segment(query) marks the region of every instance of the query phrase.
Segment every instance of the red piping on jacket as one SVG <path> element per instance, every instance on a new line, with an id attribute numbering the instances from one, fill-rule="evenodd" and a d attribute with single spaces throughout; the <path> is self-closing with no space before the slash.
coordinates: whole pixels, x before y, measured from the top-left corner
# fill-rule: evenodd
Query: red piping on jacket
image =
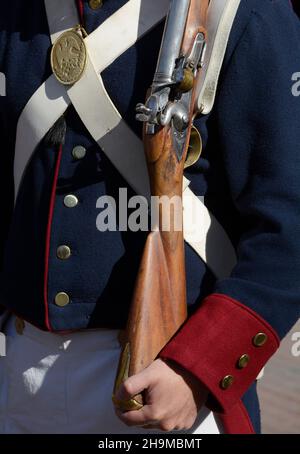
<path id="1" fill-rule="evenodd" d="M 51 236 L 51 232 L 54 209 L 56 194 L 56 190 L 58 177 L 60 166 L 63 146 L 61 144 L 59 147 L 58 154 L 56 160 L 55 169 L 50 201 L 48 221 L 46 233 L 46 244 L 45 257 L 44 280 L 44 295 L 45 317 L 45 325 L 49 331 L 53 331 L 50 322 L 49 318 L 48 301 L 48 281 L 49 263 L 49 259 Z"/>
<path id="2" fill-rule="evenodd" d="M 83 27 L 84 23 L 84 9 L 83 0 L 76 0 L 78 12 L 80 20 L 80 23 Z"/>

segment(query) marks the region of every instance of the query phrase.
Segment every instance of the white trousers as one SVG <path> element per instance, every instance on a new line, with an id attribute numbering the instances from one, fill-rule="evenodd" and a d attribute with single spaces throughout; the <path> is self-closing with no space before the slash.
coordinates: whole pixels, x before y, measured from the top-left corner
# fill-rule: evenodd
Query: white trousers
<path id="1" fill-rule="evenodd" d="M 115 415 L 111 399 L 112 392 L 120 351 L 117 330 L 101 330 L 77 332 L 65 335 L 44 332 L 25 322 L 23 335 L 17 334 L 15 327 L 15 317 L 10 317 L 5 329 L 7 337 L 7 350 L 6 357 L 0 357 L 0 434 L 42 433 L 61 434 L 139 434 L 156 433 L 163 434 L 163 432 L 125 426 Z M 218 434 L 220 430 L 213 414 L 204 408 L 200 413 L 194 427 L 188 431 L 175 433 Z"/>

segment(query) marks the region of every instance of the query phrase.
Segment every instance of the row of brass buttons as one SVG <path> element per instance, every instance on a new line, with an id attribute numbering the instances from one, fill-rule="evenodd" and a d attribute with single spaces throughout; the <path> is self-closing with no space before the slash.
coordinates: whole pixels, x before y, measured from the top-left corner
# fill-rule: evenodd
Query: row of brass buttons
<path id="1" fill-rule="evenodd" d="M 60 245 L 57 249 L 57 257 L 61 260 L 68 260 L 71 256 L 72 252 L 70 247 L 67 245 Z M 58 292 L 55 297 L 55 304 L 60 307 L 65 307 L 70 303 L 70 299 L 69 295 L 65 292 Z M 69 194 L 64 197 L 63 202 L 65 207 L 70 208 L 74 208 L 78 205 L 79 201 L 77 197 L 73 194 Z M 72 155 L 75 160 L 79 160 L 83 159 L 86 155 L 86 150 L 83 146 L 79 145 L 74 147 L 72 151 Z M 97 3 L 94 1 L 95 5 Z"/>
<path id="2" fill-rule="evenodd" d="M 267 342 L 268 338 L 268 336 L 264 333 L 260 332 L 255 335 L 252 340 L 254 346 L 257 347 L 262 347 Z M 235 379 L 233 375 L 227 375 L 221 380 L 220 385 L 223 390 L 226 390 L 230 388 L 234 382 L 234 378 Z M 250 360 L 250 356 L 248 354 L 244 354 L 238 359 L 237 364 L 238 369 L 243 369 L 248 366 Z"/>

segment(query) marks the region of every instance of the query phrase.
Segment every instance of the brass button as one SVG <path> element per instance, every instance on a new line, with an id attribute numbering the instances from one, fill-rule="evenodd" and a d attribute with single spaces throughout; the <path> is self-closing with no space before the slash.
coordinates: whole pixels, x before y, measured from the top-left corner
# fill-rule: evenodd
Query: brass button
<path id="1" fill-rule="evenodd" d="M 20 335 L 22 335 L 25 327 L 25 323 L 24 320 L 18 317 L 15 320 L 15 326 L 16 332 Z"/>
<path id="2" fill-rule="evenodd" d="M 75 146 L 72 151 L 72 155 L 75 160 L 79 160 L 83 159 L 86 155 L 86 149 L 82 146 L 78 145 L 80 146 Z"/>
<path id="3" fill-rule="evenodd" d="M 68 294 L 64 292 L 59 292 L 55 297 L 55 304 L 58 306 L 63 307 L 69 304 L 70 302 L 70 298 Z"/>
<path id="4" fill-rule="evenodd" d="M 89 0 L 89 5 L 91 9 L 96 10 L 103 6 L 103 0 Z"/>
<path id="5" fill-rule="evenodd" d="M 78 204 L 78 198 L 74 195 L 70 194 L 66 196 L 65 195 L 64 201 L 64 205 L 69 208 L 73 208 L 77 206 Z"/>
<path id="6" fill-rule="evenodd" d="M 264 345 L 267 341 L 268 340 L 268 336 L 264 333 L 260 332 L 255 335 L 253 339 L 253 343 L 256 347 L 260 347 Z"/>
<path id="7" fill-rule="evenodd" d="M 226 390 L 231 387 L 234 381 L 234 377 L 232 375 L 228 375 L 224 377 L 221 382 L 221 388 L 224 390 Z"/>
<path id="8" fill-rule="evenodd" d="M 67 260 L 71 255 L 71 251 L 70 247 L 69 247 L 65 245 L 62 245 L 57 248 L 57 257 L 62 260 Z"/>
<path id="9" fill-rule="evenodd" d="M 245 368 L 248 364 L 250 360 L 250 356 L 247 354 L 242 355 L 239 359 L 238 363 L 238 367 L 241 369 Z"/>

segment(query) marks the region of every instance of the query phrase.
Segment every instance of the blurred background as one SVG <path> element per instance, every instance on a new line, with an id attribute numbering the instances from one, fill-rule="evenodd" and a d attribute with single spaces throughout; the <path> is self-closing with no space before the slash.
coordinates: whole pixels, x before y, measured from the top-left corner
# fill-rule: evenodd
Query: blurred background
<path id="1" fill-rule="evenodd" d="M 262 429 L 262 434 L 300 434 L 300 331 L 300 319 L 295 326 L 283 341 L 279 350 L 271 359 L 265 368 L 265 373 L 263 378 L 259 381 L 258 388 L 261 403 Z M 296 351 L 296 341 L 291 339 L 294 333 L 298 333 L 298 356 L 294 356 L 292 352 L 292 346 Z"/>

